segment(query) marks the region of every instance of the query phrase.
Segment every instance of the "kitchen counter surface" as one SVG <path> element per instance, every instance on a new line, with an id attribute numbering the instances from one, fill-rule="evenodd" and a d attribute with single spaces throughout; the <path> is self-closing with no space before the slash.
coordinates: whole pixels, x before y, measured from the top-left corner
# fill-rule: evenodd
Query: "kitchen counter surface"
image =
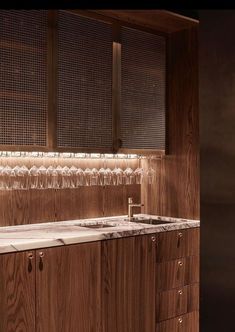
<path id="1" fill-rule="evenodd" d="M 57 246 L 96 241 L 146 234 L 190 228 L 201 226 L 199 220 L 192 220 L 157 216 L 142 214 L 137 214 L 135 221 L 130 222 L 125 220 L 126 216 L 110 217 L 78 220 L 54 222 L 36 224 L 2 227 L 0 229 L 0 254 L 5 253 L 36 249 Z M 140 221 L 146 219 L 165 221 L 165 224 L 157 225 L 151 225 L 142 223 Z M 92 228 L 81 227 L 83 225 L 87 226 L 98 223 L 96 222 L 111 225 L 114 227 Z"/>

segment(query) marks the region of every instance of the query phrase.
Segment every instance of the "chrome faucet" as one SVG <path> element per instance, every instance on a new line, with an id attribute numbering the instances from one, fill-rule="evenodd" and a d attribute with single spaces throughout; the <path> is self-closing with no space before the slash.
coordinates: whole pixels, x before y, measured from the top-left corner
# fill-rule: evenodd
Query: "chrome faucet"
<path id="1" fill-rule="evenodd" d="M 130 221 L 134 220 L 133 213 L 133 208 L 136 207 L 141 207 L 145 205 L 143 204 L 135 204 L 133 203 L 133 199 L 134 198 L 130 197 L 128 199 L 128 220 Z"/>

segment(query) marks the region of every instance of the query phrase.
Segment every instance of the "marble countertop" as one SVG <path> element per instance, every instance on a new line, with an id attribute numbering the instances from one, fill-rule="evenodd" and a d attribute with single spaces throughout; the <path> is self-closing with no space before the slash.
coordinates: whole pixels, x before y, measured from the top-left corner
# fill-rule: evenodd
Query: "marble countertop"
<path id="1" fill-rule="evenodd" d="M 0 254 L 5 253 L 36 249 L 50 247 L 103 240 L 146 234 L 189 228 L 198 227 L 200 226 L 200 220 L 192 220 L 166 217 L 143 214 L 135 215 L 136 220 L 130 222 L 126 220 L 126 216 L 110 217 L 78 220 L 54 222 L 26 225 L 4 227 L 0 227 Z M 163 221 L 167 222 L 160 225 L 153 225 L 141 223 L 145 219 L 150 219 Z M 82 227 L 96 224 L 97 223 L 109 224 L 111 227 L 95 228 Z"/>

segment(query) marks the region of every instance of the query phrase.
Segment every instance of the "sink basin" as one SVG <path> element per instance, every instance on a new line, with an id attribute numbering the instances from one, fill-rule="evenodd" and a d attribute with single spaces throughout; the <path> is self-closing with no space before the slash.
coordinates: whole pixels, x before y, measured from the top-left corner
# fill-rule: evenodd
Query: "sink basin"
<path id="1" fill-rule="evenodd" d="M 143 220 L 134 220 L 135 223 L 141 223 L 153 225 L 160 225 L 165 224 L 172 223 L 171 221 L 167 221 L 152 219 L 145 219 Z"/>
<path id="2" fill-rule="evenodd" d="M 88 228 L 92 228 L 96 229 L 103 228 L 115 227 L 116 225 L 111 224 L 107 223 L 95 223 L 91 224 L 86 224 L 78 225 L 76 226 Z"/>

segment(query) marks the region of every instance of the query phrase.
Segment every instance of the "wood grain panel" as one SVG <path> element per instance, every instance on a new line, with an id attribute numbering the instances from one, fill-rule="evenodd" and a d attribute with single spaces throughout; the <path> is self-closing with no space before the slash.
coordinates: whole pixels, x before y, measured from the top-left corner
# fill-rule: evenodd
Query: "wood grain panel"
<path id="1" fill-rule="evenodd" d="M 156 286 L 158 291 L 176 288 L 185 285 L 185 276 L 186 264 L 186 260 L 185 258 L 181 258 L 176 260 L 164 262 L 157 264 L 156 269 Z"/>
<path id="2" fill-rule="evenodd" d="M 176 288 L 182 286 L 188 285 L 199 282 L 199 256 L 190 256 L 188 257 L 182 258 L 170 261 L 163 261 L 162 263 L 158 263 L 156 267 L 156 287 L 159 292 L 164 290 Z"/>
<path id="3" fill-rule="evenodd" d="M 157 322 L 161 322 L 160 321 L 169 319 L 174 317 L 180 315 L 187 313 L 188 290 L 186 285 L 185 287 L 179 288 L 172 290 L 157 293 L 156 300 L 156 314 Z"/>
<path id="4" fill-rule="evenodd" d="M 102 305 L 103 332 L 121 332 L 119 331 L 132 332 L 141 331 L 150 332 L 154 331 L 155 321 L 155 272 L 155 242 L 152 242 L 150 234 L 145 236 L 140 236 L 106 241 L 102 242 L 102 280 L 103 284 Z"/>
<path id="5" fill-rule="evenodd" d="M 168 320 L 158 323 L 156 328 L 156 332 L 199 332 L 199 312 L 195 311 L 182 316 L 181 316 Z"/>
<path id="6" fill-rule="evenodd" d="M 197 219 L 199 218 L 199 134 L 198 103 L 198 65 L 197 26 L 180 32 L 173 33 L 169 36 L 168 55 L 168 76 L 167 95 L 168 113 L 167 128 L 168 154 L 159 161 L 152 161 L 152 166 L 156 169 L 157 175 L 156 180 L 151 186 L 146 183 L 142 186 L 142 200 L 148 201 L 148 207 L 145 211 L 151 214 Z M 149 168 L 149 161 L 145 159 L 142 163 L 145 168 Z"/>
<path id="7" fill-rule="evenodd" d="M 188 302 L 187 304 L 188 312 L 194 311 L 198 311 L 199 309 L 199 283 L 195 283 L 195 284 L 188 286 L 188 296 L 187 298 Z"/>
<path id="8" fill-rule="evenodd" d="M 190 284 L 199 282 L 200 264 L 200 256 L 198 255 L 194 256 L 187 257 L 186 262 L 187 260 L 186 267 L 186 272 L 185 279 L 187 284 Z"/>
<path id="9" fill-rule="evenodd" d="M 159 233 L 157 237 L 158 246 L 157 257 L 157 262 L 165 261 L 188 256 L 197 255 L 199 254 L 199 228 L 194 228 L 192 229 L 186 229 L 174 231 Z"/>
<path id="10" fill-rule="evenodd" d="M 99 10 L 91 11 L 106 16 L 111 17 L 115 19 L 124 21 L 128 23 L 137 24 L 149 28 L 164 32 L 171 33 L 179 30 L 186 29 L 192 26 L 198 25 L 198 21 L 190 18 L 186 17 L 164 10 L 110 10 L 104 9 L 106 10 Z"/>
<path id="11" fill-rule="evenodd" d="M 29 252 L 22 252 L 24 253 L 19 253 L 0 255 L 0 332 L 31 332 L 35 331 L 35 256 L 33 259 L 30 267 L 28 257 Z"/>
<path id="12" fill-rule="evenodd" d="M 0 208 L 0 226 L 6 226 L 11 224 L 11 221 L 13 216 L 12 214 L 13 212 L 11 207 L 12 199 L 11 193 L 8 191 L 0 190 L 0 203 L 1 201 Z"/>
<path id="13" fill-rule="evenodd" d="M 66 331 L 73 332 L 88 332 L 101 331 L 101 299 L 100 288 L 101 284 L 100 273 L 101 260 L 100 255 L 100 242 L 90 243 L 54 248 L 43 250 L 44 256 L 41 262 L 39 256 L 40 251 L 37 251 L 36 270 L 37 268 L 37 292 L 36 297 L 37 319 L 37 332 L 62 332 Z"/>

